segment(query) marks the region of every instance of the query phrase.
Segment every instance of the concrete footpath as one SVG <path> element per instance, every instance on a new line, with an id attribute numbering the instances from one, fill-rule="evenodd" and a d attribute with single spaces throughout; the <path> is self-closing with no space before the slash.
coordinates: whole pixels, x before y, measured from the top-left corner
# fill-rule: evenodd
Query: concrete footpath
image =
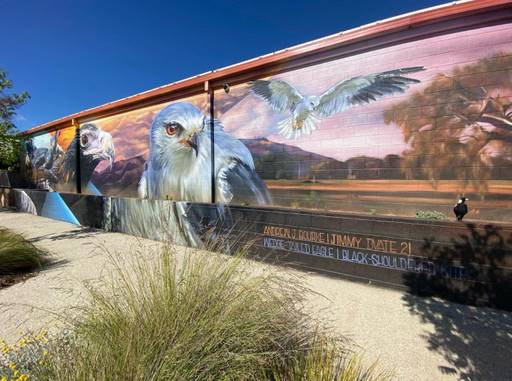
<path id="1" fill-rule="evenodd" d="M 308 287 L 321 296 L 312 294 L 306 306 L 340 333 L 346 335 L 363 350 L 367 361 L 378 359 L 383 368 L 394 369 L 398 380 L 430 381 L 445 380 L 512 380 L 512 313 L 486 308 L 470 307 L 431 298 L 420 298 L 407 293 L 274 266 L 260 264 L 276 271 L 284 271 L 300 275 Z M 50 324 L 85 299 L 84 282 L 105 277 L 109 260 L 102 247 L 128 258 L 139 255 L 135 249 L 158 250 L 158 243 L 122 234 L 97 231 L 62 222 L 26 214 L 0 211 L 0 226 L 23 234 L 36 244 L 52 253 L 56 264 L 22 283 L 0 290 L 0 336 L 11 342 L 17 338 L 18 332 L 30 328 L 35 329 Z M 176 255 L 183 256 L 188 249 L 179 248 Z"/>

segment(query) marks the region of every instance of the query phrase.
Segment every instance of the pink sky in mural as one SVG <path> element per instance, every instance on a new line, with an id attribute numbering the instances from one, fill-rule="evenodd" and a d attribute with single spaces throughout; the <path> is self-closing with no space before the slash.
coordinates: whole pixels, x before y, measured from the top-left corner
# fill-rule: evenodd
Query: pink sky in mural
<path id="1" fill-rule="evenodd" d="M 363 106 L 356 106 L 317 123 L 318 129 L 309 136 L 304 136 L 296 140 L 286 138 L 278 133 L 276 123 L 289 115 L 276 113 L 260 98 L 250 94 L 241 102 L 223 115 L 222 120 L 226 130 L 238 138 L 257 138 L 264 137 L 275 142 L 297 146 L 304 150 L 341 160 L 360 155 L 364 155 L 381 158 L 389 154 L 400 154 L 409 147 L 404 141 L 401 130 L 395 124 L 385 125 L 382 112 L 395 104 L 407 99 L 410 95 L 425 88 L 438 73 L 448 74 L 455 66 L 468 64 L 500 52 L 512 52 L 512 30 L 507 26 L 502 25 L 455 33 L 407 43 L 329 62 L 277 75 L 272 78 L 285 80 L 303 95 L 320 95 L 338 82 L 352 77 L 412 66 L 424 66 L 426 70 L 408 75 L 409 77 L 419 79 L 422 83 L 412 85 L 406 93 L 386 97 Z M 220 101 L 230 96 L 218 91 L 215 98 Z"/>
<path id="2" fill-rule="evenodd" d="M 389 154 L 400 154 L 408 147 L 403 139 L 401 130 L 395 124 L 385 125 L 382 112 L 428 86 L 433 78 L 440 73 L 449 74 L 455 66 L 468 64 L 500 52 L 512 52 L 512 30 L 507 24 L 449 34 L 372 51 L 280 74 L 273 78 L 284 79 L 304 95 L 319 95 L 340 81 L 360 75 L 365 75 L 409 66 L 425 66 L 425 71 L 409 74 L 411 78 L 419 79 L 421 83 L 415 84 L 405 93 L 380 99 L 367 105 L 354 107 L 319 122 L 318 127 L 311 135 L 292 140 L 279 135 L 276 124 L 289 115 L 275 112 L 260 98 L 250 93 L 237 104 L 237 96 L 246 92 L 247 85 L 234 86 L 228 95 L 221 90 L 215 93 L 216 110 L 225 130 L 240 139 L 259 138 L 263 137 L 275 142 L 296 146 L 307 151 L 341 160 L 360 155 L 383 157 Z M 148 134 L 153 118 L 167 103 L 93 121 L 99 126 L 112 134 L 116 151 L 116 161 L 129 159 L 136 156 L 147 156 L 149 139 Z M 207 115 L 208 105 L 206 93 L 198 96 L 180 100 L 194 103 Z M 229 105 L 235 99 L 234 106 Z"/>
<path id="3" fill-rule="evenodd" d="M 112 136 L 116 152 L 116 161 L 126 160 L 138 156 L 143 156 L 146 160 L 149 150 L 149 134 L 151 125 L 154 118 L 161 109 L 172 102 L 169 102 L 157 105 L 135 110 L 125 113 L 93 121 L 98 126 L 103 130 L 109 132 Z M 206 96 L 200 96 L 181 100 L 193 103 L 200 108 L 204 108 Z M 100 171 L 105 168 L 105 164 L 96 170 Z"/>

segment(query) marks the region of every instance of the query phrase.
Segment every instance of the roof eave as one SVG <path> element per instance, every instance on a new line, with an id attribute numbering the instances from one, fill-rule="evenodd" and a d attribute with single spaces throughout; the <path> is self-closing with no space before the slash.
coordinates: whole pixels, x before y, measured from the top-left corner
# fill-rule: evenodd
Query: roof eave
<path id="1" fill-rule="evenodd" d="M 343 45 L 370 39 L 402 30 L 446 19 L 459 17 L 473 13 L 478 13 L 494 9 L 512 6 L 512 0 L 467 0 L 458 1 L 397 16 L 338 33 L 271 53 L 252 59 L 211 71 L 162 86 L 76 113 L 45 123 L 20 133 L 21 135 L 34 134 L 69 126 L 75 121 L 111 115 L 119 111 L 155 100 L 167 95 L 200 86 L 204 86 L 204 82 L 215 83 L 229 77 L 246 72 L 264 68 L 266 66 L 279 64 L 324 50 L 337 48 Z"/>

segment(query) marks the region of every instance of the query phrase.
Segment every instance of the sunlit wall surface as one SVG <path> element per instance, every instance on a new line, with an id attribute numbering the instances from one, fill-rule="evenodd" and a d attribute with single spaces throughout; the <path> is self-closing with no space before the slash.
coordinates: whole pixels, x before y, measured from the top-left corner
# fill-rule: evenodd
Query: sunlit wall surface
<path id="1" fill-rule="evenodd" d="M 64 191 L 76 191 L 74 148 L 80 145 L 81 192 L 89 194 L 198 202 L 215 202 L 235 205 L 274 206 L 380 215 L 452 218 L 452 209 L 459 196 L 470 197 L 470 213 L 466 218 L 512 222 L 512 42 L 512 27 L 507 23 L 434 36 L 326 61 L 292 70 L 283 67 L 280 73 L 232 86 L 228 93 L 221 89 L 214 92 L 214 121 L 210 120 L 209 96 L 206 92 L 196 96 L 131 111 L 81 124 L 79 140 L 71 145 L 75 132 L 73 128 L 33 137 L 25 145 L 24 172 L 35 186 Z"/>
<path id="2" fill-rule="evenodd" d="M 183 200 L 202 202 L 211 202 L 210 171 L 210 146 L 206 120 L 209 113 L 207 94 L 148 107 L 101 119 L 95 120 L 81 125 L 82 148 L 85 156 L 89 152 L 94 160 L 82 159 L 82 181 L 84 193 L 156 199 Z M 186 182 L 193 174 L 198 182 Z M 200 196 L 194 193 L 198 188 L 204 190 Z"/>
<path id="3" fill-rule="evenodd" d="M 452 217 L 452 209 L 460 194 L 470 198 L 470 218 L 493 220 L 512 220 L 512 74 L 512 29 L 510 25 L 500 25 L 443 35 L 392 46 L 283 73 L 233 87 L 229 93 L 219 89 L 215 94 L 215 111 L 228 133 L 243 142 L 252 154 L 258 174 L 264 181 L 271 195 L 273 205 L 385 215 Z"/>
<path id="4" fill-rule="evenodd" d="M 21 161 L 20 165 L 23 177 L 31 186 L 35 188 L 61 192 L 77 192 L 76 179 L 76 153 L 75 134 L 76 130 L 73 126 L 63 129 L 30 137 L 26 139 L 22 142 L 21 153 Z"/>

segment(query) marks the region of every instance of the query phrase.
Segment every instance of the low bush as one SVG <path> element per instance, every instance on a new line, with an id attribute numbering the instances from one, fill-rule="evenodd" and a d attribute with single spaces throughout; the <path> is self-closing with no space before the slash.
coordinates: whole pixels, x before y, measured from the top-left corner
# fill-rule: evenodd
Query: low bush
<path id="1" fill-rule="evenodd" d="M 450 218 L 443 213 L 438 211 L 420 210 L 416 212 L 416 217 L 420 219 L 437 220 L 447 220 Z"/>
<path id="2" fill-rule="evenodd" d="M 37 247 L 27 240 L 21 235 L 13 232 L 6 229 L 0 228 L 0 276 L 28 272 L 36 270 L 42 267 L 48 260 L 47 252 Z"/>
<path id="3" fill-rule="evenodd" d="M 302 305 L 307 292 L 296 278 L 276 274 L 262 269 L 247 270 L 249 263 L 240 257 L 230 257 L 197 252 L 191 253 L 179 264 L 170 250 L 165 250 L 159 257 L 153 256 L 153 260 L 144 255 L 131 266 L 122 265 L 116 260 L 113 276 L 100 286 L 90 287 L 90 301 L 70 323 L 72 328 L 66 336 L 52 340 L 44 347 L 47 354 L 43 362 L 35 362 L 29 373 L 30 379 L 59 381 L 102 380 L 181 380 L 316 380 L 320 381 L 381 380 L 387 378 L 373 368 L 365 369 L 358 359 L 342 348 L 345 342 L 304 312 Z"/>

